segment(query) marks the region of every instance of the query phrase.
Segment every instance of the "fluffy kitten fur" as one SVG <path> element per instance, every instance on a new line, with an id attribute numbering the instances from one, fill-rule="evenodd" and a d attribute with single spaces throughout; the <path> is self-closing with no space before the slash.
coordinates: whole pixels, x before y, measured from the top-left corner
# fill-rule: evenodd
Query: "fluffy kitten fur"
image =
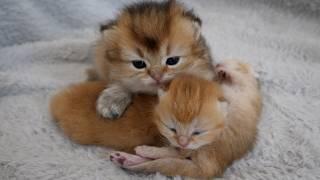
<path id="1" fill-rule="evenodd" d="M 89 82 L 72 86 L 53 97 L 51 104 L 51 112 L 65 133 L 78 143 L 101 145 L 132 153 L 134 146 L 136 152 L 139 156 L 117 152 L 111 155 L 112 161 L 125 168 L 138 171 L 151 172 L 160 172 L 167 175 L 179 175 L 195 177 L 206 177 L 218 175 L 223 172 L 228 165 L 245 154 L 253 144 L 256 134 L 256 126 L 261 109 L 261 100 L 257 82 L 250 67 L 242 63 L 231 61 L 216 66 L 218 81 L 221 87 L 214 83 L 194 77 L 189 78 L 179 77 L 170 84 L 169 90 L 162 95 L 155 114 L 153 110 L 158 102 L 156 97 L 145 95 L 134 95 L 132 104 L 121 118 L 116 121 L 106 121 L 95 112 L 95 102 L 104 87 L 104 82 Z M 159 131 L 169 140 L 173 146 L 177 146 L 180 150 L 170 147 L 160 148 L 140 145 L 149 145 L 164 146 L 163 141 L 160 137 Z M 198 120 L 209 123 L 200 124 L 191 128 L 194 122 L 192 116 L 199 116 Z M 225 108 L 220 102 L 222 96 L 228 103 L 226 115 Z M 190 132 L 199 131 L 201 134 L 190 136 Z M 188 131 L 187 138 L 178 138 Z M 165 115 L 173 115 L 179 119 L 169 118 Z M 181 118 L 181 123 L 173 123 L 172 119 L 178 122 Z M 172 128 L 176 128 L 177 135 L 173 132 Z M 211 132 L 200 132 L 207 129 Z M 221 97 L 221 88 L 224 93 Z M 154 125 L 152 118 L 156 121 Z"/>
<path id="2" fill-rule="evenodd" d="M 143 93 L 156 94 L 157 88 L 177 75 L 181 73 L 187 73 L 194 74 L 207 79 L 211 79 L 214 74 L 212 67 L 212 61 L 210 56 L 208 47 L 200 32 L 201 21 L 192 11 L 188 10 L 182 5 L 172 0 L 160 2 L 146 1 L 137 3 L 130 5 L 123 9 L 115 19 L 101 26 L 101 38 L 97 43 L 95 57 L 95 67 L 96 71 L 89 70 L 89 76 L 94 79 L 97 77 L 108 82 L 107 88 L 102 92 L 97 101 L 97 109 L 99 113 L 105 117 L 112 118 L 119 118 L 131 101 L 131 97 L 133 93 Z M 136 68 L 137 64 L 141 68 Z"/>
<path id="3" fill-rule="evenodd" d="M 224 172 L 225 168 L 235 160 L 243 156 L 252 146 L 255 140 L 257 129 L 257 124 L 261 110 L 261 97 L 257 82 L 250 67 L 248 65 L 234 61 L 229 61 L 218 65 L 216 69 L 223 93 L 223 98 L 216 84 L 212 82 L 195 78 L 179 79 L 173 81 L 169 89 L 159 100 L 159 104 L 156 108 L 157 117 L 155 120 L 160 133 L 167 138 L 173 147 L 162 147 L 140 146 L 135 149 L 137 156 L 119 152 L 111 154 L 111 160 L 120 166 L 131 170 L 149 172 L 159 172 L 166 175 L 179 175 L 198 178 L 205 178 L 219 175 Z M 225 110 L 219 101 L 223 99 L 228 103 L 225 116 L 222 114 Z M 176 146 L 180 151 L 175 149 Z"/>
<path id="4" fill-rule="evenodd" d="M 133 149 L 139 145 L 160 145 L 159 133 L 155 125 L 152 121 L 154 107 L 157 103 L 157 97 L 148 95 L 133 95 L 133 103 L 128 108 L 124 115 L 116 121 L 108 121 L 96 113 L 95 103 L 100 93 L 105 87 L 105 83 L 101 81 L 97 82 L 86 82 L 71 86 L 60 92 L 53 97 L 50 104 L 50 109 L 51 113 L 64 133 L 77 143 L 88 145 L 97 145 L 104 146 L 127 152 L 134 152 Z"/>

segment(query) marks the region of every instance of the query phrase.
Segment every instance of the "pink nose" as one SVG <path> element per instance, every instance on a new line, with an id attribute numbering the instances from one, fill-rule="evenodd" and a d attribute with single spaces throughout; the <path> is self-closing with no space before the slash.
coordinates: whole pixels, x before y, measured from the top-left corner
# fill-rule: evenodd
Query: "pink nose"
<path id="1" fill-rule="evenodd" d="M 186 147 L 189 143 L 189 138 L 185 136 L 179 136 L 178 139 L 178 144 L 183 147 Z"/>
<path id="2" fill-rule="evenodd" d="M 154 80 L 158 82 L 161 81 L 162 77 L 162 74 L 160 73 L 150 73 L 150 75 Z"/>

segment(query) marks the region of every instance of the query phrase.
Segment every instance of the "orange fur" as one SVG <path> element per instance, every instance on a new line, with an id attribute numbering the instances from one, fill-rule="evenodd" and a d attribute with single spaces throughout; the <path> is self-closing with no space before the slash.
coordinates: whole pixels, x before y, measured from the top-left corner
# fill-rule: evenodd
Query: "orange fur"
<path id="1" fill-rule="evenodd" d="M 151 172 L 160 172 L 166 175 L 178 175 L 204 178 L 218 175 L 223 173 L 227 166 L 247 153 L 249 149 L 253 146 L 257 131 L 256 127 L 261 110 L 261 97 L 257 82 L 249 66 L 232 61 L 224 63 L 222 67 L 216 69 L 226 71 L 230 78 L 230 82 L 222 79 L 219 84 L 202 79 L 198 77 L 187 75 L 179 76 L 172 81 L 168 89 L 160 98 L 158 106 L 156 97 L 144 95 L 135 96 L 132 104 L 121 118 L 115 121 L 106 121 L 95 112 L 95 101 L 103 87 L 103 82 L 85 83 L 73 86 L 61 92 L 53 98 L 51 105 L 51 112 L 65 133 L 78 143 L 101 145 L 130 152 L 136 146 L 135 152 L 141 156 L 156 159 L 125 168 L 138 171 Z M 178 142 L 181 135 L 187 137 L 189 145 L 178 151 L 169 147 L 148 147 L 141 148 L 141 144 L 162 146 L 163 142 L 159 138 L 160 134 L 166 137 L 172 146 L 181 147 Z M 220 102 L 223 98 L 228 102 L 228 112 L 226 116 L 222 113 Z M 202 135 L 195 135 L 189 134 L 198 128 L 206 132 Z M 170 129 L 173 124 L 176 129 L 176 134 Z M 198 126 L 194 127 L 194 121 Z M 183 111 L 184 108 L 190 112 Z"/>
<path id="2" fill-rule="evenodd" d="M 141 157 L 155 159 L 128 166 L 122 166 L 131 170 L 149 172 L 159 172 L 163 174 L 172 176 L 179 175 L 197 178 L 207 178 L 222 174 L 228 165 L 230 165 L 233 161 L 242 157 L 250 150 L 254 143 L 257 131 L 257 126 L 262 106 L 260 93 L 257 82 L 253 74 L 251 69 L 248 65 L 234 61 L 228 61 L 217 67 L 217 71 L 221 88 L 223 91 L 223 98 L 219 97 L 218 85 L 211 82 L 195 78 L 187 77 L 183 80 L 178 78 L 173 80 L 168 91 L 161 96 L 157 110 L 158 118 L 155 119 L 160 133 L 168 139 L 171 145 L 182 149 L 179 151 L 172 151 L 172 147 L 159 147 L 141 146 L 136 148 L 135 151 Z M 221 98 L 228 102 L 227 114 L 223 116 L 218 105 Z M 192 113 L 180 111 L 180 108 L 171 107 L 176 103 L 187 111 L 191 101 L 196 109 Z M 202 134 L 192 134 L 197 129 L 204 130 Z M 182 135 L 184 144 L 179 142 Z M 210 88 L 212 91 L 205 91 Z"/>
<path id="3" fill-rule="evenodd" d="M 58 124 L 65 134 L 78 143 L 83 144 L 105 146 L 129 152 L 132 152 L 134 147 L 145 144 L 156 145 L 158 141 L 158 132 L 151 120 L 153 115 L 153 108 L 157 101 L 155 96 L 137 95 L 133 98 L 133 102 L 124 115 L 116 121 L 106 120 L 97 114 L 95 110 L 95 102 L 99 94 L 104 88 L 104 82 L 87 82 L 76 85 L 70 86 L 53 97 L 50 105 L 51 113 Z"/>

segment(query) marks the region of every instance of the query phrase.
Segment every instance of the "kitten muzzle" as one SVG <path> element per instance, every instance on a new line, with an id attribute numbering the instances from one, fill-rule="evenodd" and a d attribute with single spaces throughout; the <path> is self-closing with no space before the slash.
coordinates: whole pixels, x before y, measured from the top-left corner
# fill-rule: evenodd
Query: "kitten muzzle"
<path id="1" fill-rule="evenodd" d="M 187 147 L 189 143 L 189 138 L 185 136 L 179 136 L 178 139 L 178 144 L 183 148 Z"/>

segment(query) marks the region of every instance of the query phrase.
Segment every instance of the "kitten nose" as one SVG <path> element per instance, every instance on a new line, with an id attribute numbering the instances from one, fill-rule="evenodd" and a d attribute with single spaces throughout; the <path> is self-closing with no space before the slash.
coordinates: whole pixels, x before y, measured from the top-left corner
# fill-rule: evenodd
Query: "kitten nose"
<path id="1" fill-rule="evenodd" d="M 164 75 L 160 72 L 150 72 L 150 76 L 155 80 L 158 82 L 162 79 L 162 75 Z"/>
<path id="2" fill-rule="evenodd" d="M 178 139 L 178 144 L 182 146 L 182 147 L 186 147 L 189 143 L 189 138 L 185 136 L 179 136 Z"/>

